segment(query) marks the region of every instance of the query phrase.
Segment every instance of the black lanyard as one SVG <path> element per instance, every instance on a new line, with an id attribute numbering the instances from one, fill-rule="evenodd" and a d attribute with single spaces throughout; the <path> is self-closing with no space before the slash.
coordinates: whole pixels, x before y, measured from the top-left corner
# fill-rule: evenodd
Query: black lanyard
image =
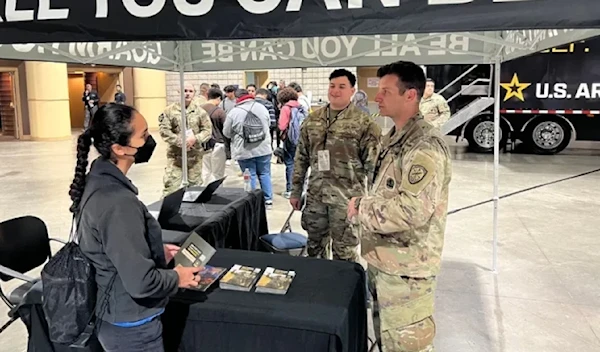
<path id="1" fill-rule="evenodd" d="M 326 115 L 327 125 L 325 131 L 324 143 L 323 147 L 324 151 L 326 148 L 327 140 L 330 128 L 338 119 L 338 117 L 342 114 L 348 109 L 349 105 L 347 106 L 342 110 L 330 121 L 330 107 L 328 104 L 326 111 Z"/>

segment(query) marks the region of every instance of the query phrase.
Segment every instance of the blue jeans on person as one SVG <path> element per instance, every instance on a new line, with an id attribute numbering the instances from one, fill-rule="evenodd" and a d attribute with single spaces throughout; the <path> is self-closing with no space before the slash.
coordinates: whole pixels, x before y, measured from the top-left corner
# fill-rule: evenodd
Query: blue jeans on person
<path id="1" fill-rule="evenodd" d="M 286 192 L 292 192 L 292 182 L 294 167 L 294 161 L 296 150 L 296 146 L 286 140 L 284 143 L 283 154 L 283 160 L 286 168 L 285 173 L 286 171 Z"/>
<path id="2" fill-rule="evenodd" d="M 271 154 L 263 156 L 248 159 L 238 160 L 238 163 L 242 172 L 243 172 L 248 168 L 251 174 L 251 188 L 256 190 L 257 177 L 264 195 L 265 201 L 272 202 L 273 196 L 272 190 L 271 169 Z"/>

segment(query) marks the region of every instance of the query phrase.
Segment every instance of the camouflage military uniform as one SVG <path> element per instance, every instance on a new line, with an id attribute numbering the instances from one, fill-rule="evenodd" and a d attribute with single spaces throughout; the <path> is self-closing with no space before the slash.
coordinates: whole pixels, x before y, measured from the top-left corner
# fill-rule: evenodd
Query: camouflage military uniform
<path id="1" fill-rule="evenodd" d="M 420 111 L 424 118 L 435 127 L 440 128 L 450 119 L 451 114 L 449 106 L 444 97 L 438 94 L 434 93 L 428 98 L 422 98 L 420 104 Z"/>
<path id="2" fill-rule="evenodd" d="M 159 117 L 159 124 L 160 134 L 164 141 L 168 144 L 167 155 L 167 164 L 163 180 L 164 184 L 163 196 L 167 195 L 180 188 L 182 180 L 182 165 L 181 116 L 181 108 L 179 103 L 175 103 L 168 106 L 165 110 Z M 192 130 L 197 140 L 191 149 L 187 151 L 188 175 L 189 186 L 202 185 L 202 158 L 205 153 L 201 144 L 206 142 L 211 138 L 212 132 L 212 125 L 208 115 L 194 100 L 186 109 L 187 124 L 187 128 Z M 182 144 L 185 146 L 185 139 Z"/>
<path id="3" fill-rule="evenodd" d="M 327 107 L 319 109 L 309 115 L 303 123 L 294 164 L 293 184 L 291 198 L 300 198 L 308 168 L 311 167 L 307 193 L 307 203 L 302 215 L 301 224 L 308 233 L 308 254 L 313 257 L 329 258 L 332 250 L 334 259 L 358 261 L 357 250 L 359 239 L 346 221 L 348 198 L 364 194 L 364 181 L 365 175 L 372 181 L 381 129 L 366 113 L 352 104 L 347 108 L 340 112 L 332 111 Z M 319 156 L 327 154 L 329 168 L 323 167 L 319 168 Z"/>
<path id="4" fill-rule="evenodd" d="M 433 317 L 436 277 L 440 269 L 448 201 L 448 189 L 451 177 L 451 160 L 449 150 L 438 129 L 433 127 L 420 114 L 410 119 L 401 131 L 395 133 L 395 128 L 383 138 L 373 188 L 368 196 L 360 198 L 357 217 L 364 230 L 361 242 L 362 256 L 368 263 L 369 286 L 373 296 L 374 331 L 382 345 L 382 352 L 433 351 L 433 341 L 436 331 Z"/>

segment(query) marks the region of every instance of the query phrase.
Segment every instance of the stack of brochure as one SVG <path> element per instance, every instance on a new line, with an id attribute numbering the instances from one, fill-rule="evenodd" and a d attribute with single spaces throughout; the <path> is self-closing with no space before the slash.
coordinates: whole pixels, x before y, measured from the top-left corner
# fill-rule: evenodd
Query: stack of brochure
<path id="1" fill-rule="evenodd" d="M 296 274 L 295 271 L 288 271 L 276 269 L 272 267 L 267 267 L 264 272 L 260 279 L 256 285 L 255 292 L 260 293 L 267 293 L 285 295 L 287 292 Z"/>
<path id="2" fill-rule="evenodd" d="M 235 264 L 220 281 L 220 288 L 227 290 L 232 290 L 249 292 L 252 288 L 258 279 L 261 269 L 237 264 Z"/>

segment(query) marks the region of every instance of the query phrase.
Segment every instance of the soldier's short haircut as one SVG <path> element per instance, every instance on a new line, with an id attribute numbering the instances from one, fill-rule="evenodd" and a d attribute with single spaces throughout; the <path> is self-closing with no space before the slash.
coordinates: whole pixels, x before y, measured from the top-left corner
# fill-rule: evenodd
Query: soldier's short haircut
<path id="1" fill-rule="evenodd" d="M 394 75 L 398 77 L 398 86 L 401 94 L 404 94 L 405 91 L 409 89 L 416 89 L 419 100 L 422 97 L 425 87 L 426 78 L 422 68 L 414 63 L 406 61 L 397 61 L 390 64 L 382 66 L 377 70 L 377 77 L 381 78 L 387 75 Z"/>
<path id="2" fill-rule="evenodd" d="M 189 87 L 193 88 L 194 92 L 198 91 L 197 90 L 194 84 L 193 84 L 189 82 L 184 82 L 184 90 Z"/>
<path id="3" fill-rule="evenodd" d="M 299 93 L 303 92 L 302 87 L 296 82 L 292 82 L 286 87 L 294 89 L 297 93 Z"/>
<path id="4" fill-rule="evenodd" d="M 427 77 L 426 82 L 431 82 L 435 84 L 435 82 L 432 78 L 428 78 Z"/>
<path id="5" fill-rule="evenodd" d="M 221 90 L 217 88 L 211 88 L 210 90 L 209 88 L 207 95 L 208 99 L 215 99 L 220 98 L 218 99 L 223 99 L 223 94 Z"/>
<path id="6" fill-rule="evenodd" d="M 351 86 L 354 87 L 356 84 L 356 76 L 351 72 L 345 69 L 336 69 L 330 74 L 329 79 L 330 80 L 341 77 L 347 77 L 349 81 Z"/>
<path id="7" fill-rule="evenodd" d="M 208 88 L 211 86 L 207 83 L 201 83 L 200 88 Z"/>
<path id="8" fill-rule="evenodd" d="M 283 89 L 278 92 L 277 97 L 278 102 L 283 105 L 292 100 L 298 100 L 298 96 L 297 92 L 293 89 L 288 87 Z"/>
<path id="9" fill-rule="evenodd" d="M 213 88 L 220 89 L 220 85 L 216 83 L 212 83 L 210 86 L 210 88 Z"/>
<path id="10" fill-rule="evenodd" d="M 236 98 L 240 98 L 241 97 L 249 94 L 249 92 L 245 89 L 240 89 L 242 88 L 235 90 L 235 96 Z"/>
<path id="11" fill-rule="evenodd" d="M 270 91 L 264 88 L 260 88 L 256 91 L 256 95 L 259 95 L 264 96 L 268 98 L 270 95 Z"/>
<path id="12" fill-rule="evenodd" d="M 231 93 L 236 91 L 236 90 L 235 86 L 231 85 L 228 85 L 224 87 L 224 92 L 227 93 Z"/>

